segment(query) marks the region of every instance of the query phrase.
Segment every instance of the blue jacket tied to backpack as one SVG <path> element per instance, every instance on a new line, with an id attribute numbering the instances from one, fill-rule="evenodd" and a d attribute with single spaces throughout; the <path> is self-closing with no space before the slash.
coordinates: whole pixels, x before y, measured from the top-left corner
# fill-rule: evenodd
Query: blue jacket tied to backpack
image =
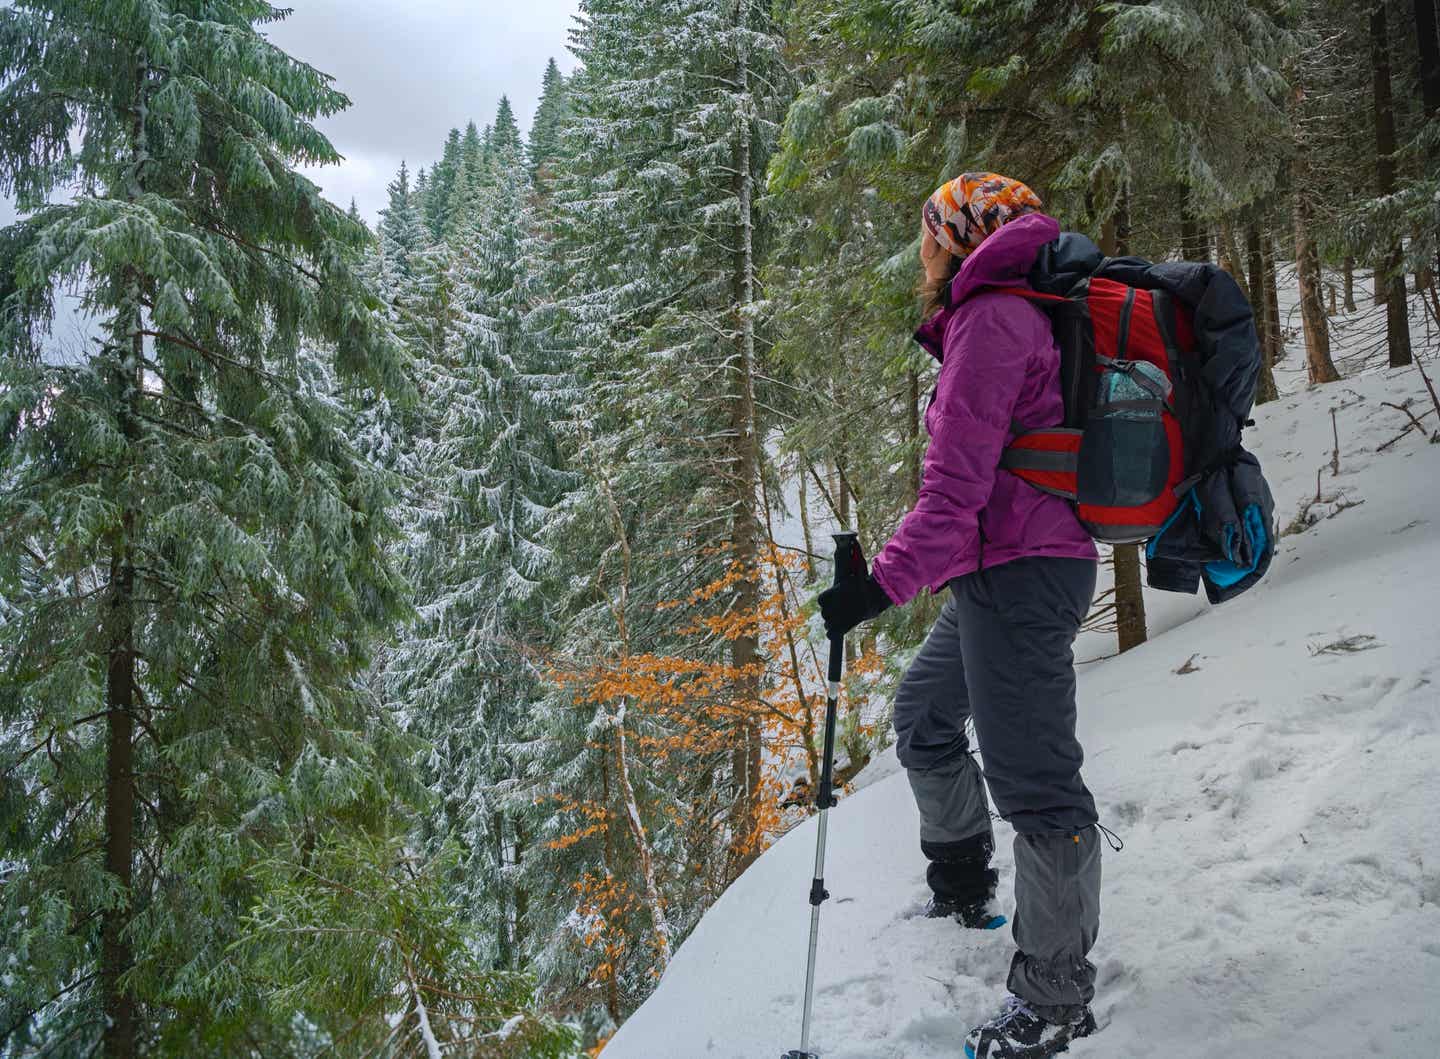
<path id="1" fill-rule="evenodd" d="M 1211 406 L 1207 414 L 1196 417 L 1204 427 L 1196 440 L 1196 480 L 1168 521 L 1146 546 L 1148 584 L 1153 588 L 1194 594 L 1202 584 L 1211 603 L 1223 602 L 1249 589 L 1266 573 L 1273 557 L 1276 539 L 1273 498 L 1257 458 L 1243 447 L 1240 438 L 1253 404 L 1262 356 L 1251 307 L 1232 277 L 1213 264 L 1183 262 L 1152 263 L 1136 258 L 1106 258 L 1091 239 L 1068 232 L 1042 250 L 1028 279 L 1034 290 L 1063 296 L 1093 275 L 1142 289 L 1166 291 L 1191 311 L 1203 391 Z"/>

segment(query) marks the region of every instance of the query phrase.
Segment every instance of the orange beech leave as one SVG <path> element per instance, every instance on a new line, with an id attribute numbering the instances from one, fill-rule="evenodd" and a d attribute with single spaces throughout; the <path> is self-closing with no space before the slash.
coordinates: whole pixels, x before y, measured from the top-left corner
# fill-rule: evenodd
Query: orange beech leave
<path id="1" fill-rule="evenodd" d="M 727 825 L 723 839 L 738 863 L 763 850 L 812 809 L 793 795 L 792 775 L 803 766 L 813 791 L 819 775 L 818 746 L 824 710 L 824 678 L 821 657 L 803 637 L 808 621 L 794 589 L 802 560 L 772 547 L 761 559 L 759 600 L 749 611 L 706 612 L 751 575 L 736 562 L 685 598 L 662 603 L 656 609 L 690 617 L 676 632 L 696 642 L 694 654 L 616 653 L 574 668 L 550 667 L 549 678 L 568 690 L 576 706 L 591 708 L 608 719 L 608 728 L 591 746 L 614 758 L 615 771 L 633 777 L 635 819 L 630 818 L 620 784 L 607 782 L 605 795 L 613 804 L 560 796 L 558 809 L 573 822 L 549 847 L 563 849 L 594 838 L 613 845 L 663 829 L 671 835 L 712 834 L 715 819 L 746 821 L 743 831 Z M 644 880 L 591 871 L 575 883 L 581 942 L 593 955 L 591 981 L 598 987 L 616 978 L 622 966 L 657 977 L 668 954 L 669 936 L 658 937 L 645 910 Z M 763 750 L 757 797 L 749 814 L 739 816 L 713 801 L 691 806 L 652 798 L 667 770 L 713 766 L 714 761 L 728 761 L 743 725 L 759 728 Z M 656 859 L 652 867 L 658 893 L 674 888 L 682 874 L 704 878 L 703 857 L 686 857 L 678 864 Z M 739 668 L 717 658 L 716 646 L 748 635 L 759 639 L 760 662 Z M 882 666 L 873 650 L 850 662 L 846 679 L 860 683 Z M 873 728 L 850 718 L 850 729 L 867 742 Z M 759 689 L 756 699 L 737 699 L 736 689 L 746 684 Z M 731 880 L 723 877 L 711 881 L 716 895 Z M 624 761 L 616 750 L 623 738 Z"/>

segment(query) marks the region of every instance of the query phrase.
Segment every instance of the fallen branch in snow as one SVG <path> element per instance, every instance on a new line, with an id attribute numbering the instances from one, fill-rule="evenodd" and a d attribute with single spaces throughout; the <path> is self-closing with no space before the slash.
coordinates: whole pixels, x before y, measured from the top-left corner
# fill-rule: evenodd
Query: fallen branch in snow
<path id="1" fill-rule="evenodd" d="M 1330 520 L 1345 511 L 1365 504 L 1364 500 L 1348 500 L 1343 492 L 1325 496 L 1320 488 L 1323 468 L 1317 469 L 1317 487 L 1315 496 L 1306 500 L 1294 518 L 1281 532 L 1282 537 L 1298 535 L 1322 521 Z M 1318 512 L 1314 509 L 1333 504 L 1328 511 Z"/>
<path id="2" fill-rule="evenodd" d="M 1198 653 L 1192 655 L 1178 668 L 1172 671 L 1176 675 L 1186 675 L 1200 671 L 1200 667 L 1194 664 L 1196 659 L 1200 657 Z"/>
<path id="3" fill-rule="evenodd" d="M 1384 645 L 1375 636 L 1368 634 L 1357 634 L 1320 646 L 1311 646 L 1309 650 L 1312 657 L 1324 654 L 1337 654 L 1356 653 L 1377 648 Z"/>
<path id="4" fill-rule="evenodd" d="M 1424 367 L 1423 359 L 1415 352 L 1412 356 L 1412 360 L 1420 374 L 1432 401 L 1435 410 L 1440 414 L 1440 398 Z"/>
<path id="5" fill-rule="evenodd" d="M 1376 452 L 1381 452 L 1398 442 L 1414 430 L 1418 429 L 1423 436 L 1427 433 L 1423 421 L 1433 413 L 1427 410 L 1422 416 L 1418 417 L 1408 408 L 1411 399 L 1407 399 L 1402 405 L 1382 400 L 1381 404 L 1402 412 L 1409 417 L 1410 422 L 1400 434 L 1377 447 Z M 1430 444 L 1440 443 L 1440 430 L 1429 437 Z"/>
<path id="6" fill-rule="evenodd" d="M 1405 414 L 1416 428 L 1424 430 L 1423 423 L 1408 409 L 1408 399 L 1404 405 L 1386 401 L 1381 402 L 1382 406 L 1390 407 Z"/>

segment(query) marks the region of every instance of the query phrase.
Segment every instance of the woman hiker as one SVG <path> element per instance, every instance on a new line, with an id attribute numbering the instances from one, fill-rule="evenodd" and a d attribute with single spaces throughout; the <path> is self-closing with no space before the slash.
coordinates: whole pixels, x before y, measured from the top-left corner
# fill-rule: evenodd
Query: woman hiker
<path id="1" fill-rule="evenodd" d="M 1060 228 L 1028 186 L 993 173 L 966 174 L 938 189 L 924 205 L 921 250 L 927 315 L 915 338 L 940 362 L 939 377 L 925 419 L 930 440 L 917 502 L 863 577 L 843 582 L 818 597 L 828 634 L 835 637 L 928 589 L 949 592 L 940 615 L 896 691 L 894 716 L 899 762 L 905 767 L 919 809 L 920 839 L 933 896 L 926 913 L 977 928 L 1002 924 L 992 906 L 998 874 L 990 867 L 994 841 L 982 777 L 966 737 L 966 720 L 973 719 L 984 761 L 983 778 L 999 814 L 1015 829 L 1015 952 L 1007 983 L 1012 995 L 999 1015 L 971 1031 L 964 1046 L 969 1059 L 1028 1059 L 1055 1054 L 1096 1029 L 1090 1008 L 1096 970 L 1087 958 L 1098 931 L 1101 856 L 1095 802 L 1080 776 L 1083 752 L 1076 736 L 1076 681 L 1071 648 L 1095 591 L 1098 552 L 1067 501 L 1041 492 L 998 467 L 1002 450 L 1018 429 L 1058 425 L 1063 417 L 1058 350 L 1044 312 L 1003 288 L 1022 288 L 1040 249 L 1059 237 Z"/>

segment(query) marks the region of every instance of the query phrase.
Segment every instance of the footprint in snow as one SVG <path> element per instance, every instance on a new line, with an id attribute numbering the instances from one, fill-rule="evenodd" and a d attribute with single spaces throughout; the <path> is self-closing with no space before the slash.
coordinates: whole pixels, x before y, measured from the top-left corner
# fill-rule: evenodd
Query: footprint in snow
<path id="1" fill-rule="evenodd" d="M 1390 531 L 1390 535 L 1399 535 L 1424 525 L 1428 525 L 1429 520 L 1425 519 L 1415 519 L 1402 526 Z"/>
<path id="2" fill-rule="evenodd" d="M 1145 814 L 1145 807 L 1139 801 L 1131 800 L 1116 804 L 1111 811 L 1122 826 L 1132 827 L 1139 823 Z"/>
<path id="3" fill-rule="evenodd" d="M 1183 740 L 1171 746 L 1166 752 L 1172 756 L 1176 756 L 1185 751 L 1197 751 L 1203 749 L 1203 744 L 1190 740 Z"/>

